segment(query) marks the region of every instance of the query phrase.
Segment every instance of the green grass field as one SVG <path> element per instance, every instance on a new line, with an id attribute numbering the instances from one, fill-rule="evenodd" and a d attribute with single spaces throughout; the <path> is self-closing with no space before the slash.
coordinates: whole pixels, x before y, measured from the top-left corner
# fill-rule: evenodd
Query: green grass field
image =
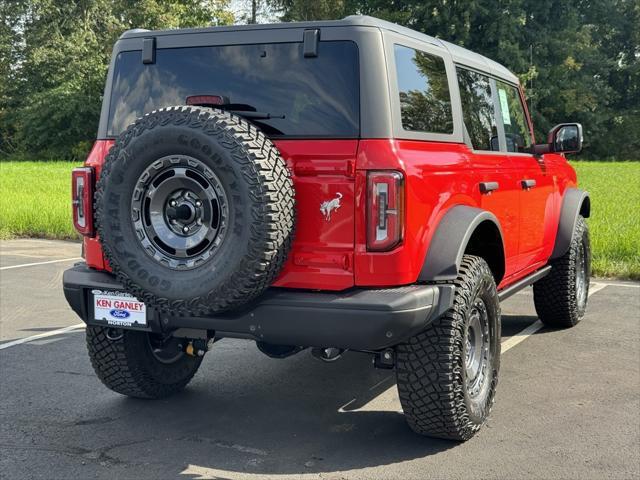
<path id="1" fill-rule="evenodd" d="M 589 191 L 591 199 L 591 216 L 588 222 L 591 235 L 594 274 L 599 276 L 640 279 L 640 162 L 572 162 L 576 169 L 580 186 Z"/>
<path id="2" fill-rule="evenodd" d="M 640 279 L 640 162 L 583 162 L 572 162 L 577 170 L 580 185 L 591 193 L 592 213 L 589 223 L 592 241 L 594 274 L 599 276 Z M 78 238 L 71 224 L 70 193 L 70 171 L 76 164 L 68 162 L 0 162 L 0 239 L 15 237 L 34 237 L 64 239 Z"/>
<path id="3" fill-rule="evenodd" d="M 69 162 L 4 162 L 0 163 L 0 240 L 12 237 L 32 237 L 62 239 L 79 239 L 73 227 L 71 217 L 71 188 L 70 184 L 71 170 L 80 164 Z"/>

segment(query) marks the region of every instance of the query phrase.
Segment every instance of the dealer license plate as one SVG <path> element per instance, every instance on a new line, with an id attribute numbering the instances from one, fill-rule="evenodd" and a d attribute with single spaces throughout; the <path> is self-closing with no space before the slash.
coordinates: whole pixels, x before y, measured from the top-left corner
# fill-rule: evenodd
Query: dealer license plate
<path id="1" fill-rule="evenodd" d="M 94 290 L 92 291 L 94 302 L 94 316 L 95 320 L 104 321 L 111 325 L 118 326 L 147 326 L 145 303 L 139 301 L 134 297 L 124 292 Z"/>

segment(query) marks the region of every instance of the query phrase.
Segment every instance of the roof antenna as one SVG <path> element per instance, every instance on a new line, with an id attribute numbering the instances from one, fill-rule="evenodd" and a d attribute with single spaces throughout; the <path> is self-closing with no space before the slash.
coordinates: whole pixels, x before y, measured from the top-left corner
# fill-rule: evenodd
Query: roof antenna
<path id="1" fill-rule="evenodd" d="M 530 117 L 533 117 L 533 108 L 532 104 L 533 92 L 533 66 L 534 68 L 533 61 L 533 46 L 534 45 L 530 44 L 530 66 L 529 70 L 530 74 L 529 97 L 529 113 Z"/>
<path id="2" fill-rule="evenodd" d="M 252 0 L 251 5 L 251 16 L 249 22 L 251 24 L 256 24 L 257 22 L 257 0 Z"/>

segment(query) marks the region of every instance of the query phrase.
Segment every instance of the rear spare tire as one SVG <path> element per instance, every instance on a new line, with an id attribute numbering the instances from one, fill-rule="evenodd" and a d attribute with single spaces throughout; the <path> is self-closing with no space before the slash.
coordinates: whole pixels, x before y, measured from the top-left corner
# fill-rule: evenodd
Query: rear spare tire
<path id="1" fill-rule="evenodd" d="M 116 141 L 106 158 L 96 190 L 96 220 L 106 259 L 124 288 L 150 307 L 180 315 L 200 315 L 232 309 L 248 302 L 264 291 L 280 271 L 291 245 L 294 226 L 294 193 L 292 180 L 286 164 L 273 144 L 256 126 L 237 116 L 219 110 L 196 107 L 171 107 L 149 113 L 128 127 Z"/>

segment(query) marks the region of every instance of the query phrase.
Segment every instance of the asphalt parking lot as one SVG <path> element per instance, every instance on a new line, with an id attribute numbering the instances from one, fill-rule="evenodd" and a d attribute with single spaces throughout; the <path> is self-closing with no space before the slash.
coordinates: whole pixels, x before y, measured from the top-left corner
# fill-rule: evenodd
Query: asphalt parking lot
<path id="1" fill-rule="evenodd" d="M 78 243 L 19 240 L 0 242 L 0 477 L 8 479 L 35 478 L 183 478 L 188 479 L 341 478 L 495 478 L 508 479 L 531 478 L 640 478 L 640 284 L 593 279 L 587 316 L 572 330 L 539 329 L 529 288 L 503 303 L 503 357 L 496 404 L 488 424 L 479 435 L 464 444 L 422 438 L 412 433 L 404 423 L 391 372 L 372 369 L 369 357 L 351 352 L 333 364 L 323 364 L 305 352 L 281 361 L 264 357 L 250 341 L 224 339 L 207 355 L 199 372 L 184 393 L 163 401 L 132 400 L 109 391 L 100 384 L 88 362 L 80 320 L 68 309 L 61 290 L 62 273 L 80 254 Z"/>

